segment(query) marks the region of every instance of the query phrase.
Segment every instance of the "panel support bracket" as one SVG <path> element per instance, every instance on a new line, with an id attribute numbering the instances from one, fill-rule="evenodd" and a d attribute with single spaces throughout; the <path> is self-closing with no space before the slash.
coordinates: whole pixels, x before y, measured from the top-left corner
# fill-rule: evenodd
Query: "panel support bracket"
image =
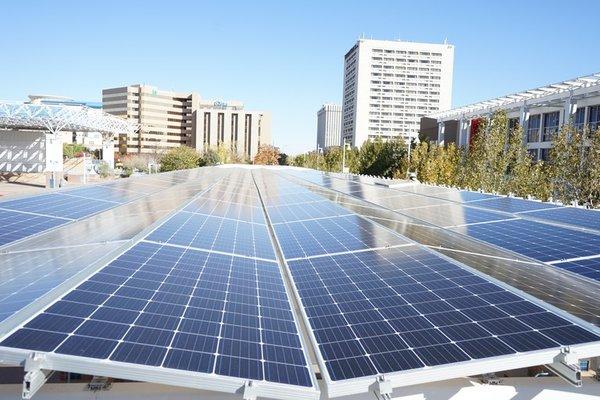
<path id="1" fill-rule="evenodd" d="M 375 395 L 378 399 L 389 400 L 391 399 L 393 388 L 391 381 L 383 375 L 378 375 L 373 385 L 373 390 Z"/>
<path id="2" fill-rule="evenodd" d="M 24 377 L 23 383 L 22 400 L 31 399 L 35 394 L 51 376 L 54 371 L 44 368 L 46 361 L 45 355 L 42 353 L 31 352 L 27 357 L 24 364 L 24 370 L 26 373 Z"/>
<path id="3" fill-rule="evenodd" d="M 258 396 L 258 389 L 256 384 L 252 381 L 246 381 L 243 388 L 242 389 L 242 396 L 243 400 L 256 400 Z"/>
<path id="4" fill-rule="evenodd" d="M 576 353 L 572 352 L 569 347 L 561 348 L 561 353 L 554 358 L 554 363 L 545 365 L 548 369 L 574 386 L 578 387 L 582 386 L 581 373 L 579 365 L 579 359 Z"/>

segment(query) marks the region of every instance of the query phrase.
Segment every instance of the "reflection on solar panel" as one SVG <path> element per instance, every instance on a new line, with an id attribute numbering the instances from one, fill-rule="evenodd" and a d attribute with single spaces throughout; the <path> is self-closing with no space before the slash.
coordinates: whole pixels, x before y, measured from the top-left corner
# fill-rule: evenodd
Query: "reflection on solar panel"
<path id="1" fill-rule="evenodd" d="M 275 232 L 280 242 L 283 254 L 287 259 L 332 253 L 406 244 L 407 241 L 381 227 L 354 215 L 345 216 L 295 222 L 274 225 Z"/>
<path id="2" fill-rule="evenodd" d="M 497 198 L 498 196 L 490 194 L 485 193 L 475 192 L 464 190 L 458 190 L 456 191 L 450 191 L 439 193 L 432 194 L 434 197 L 452 201 L 464 203 L 477 201 L 481 200 Z"/>
<path id="3" fill-rule="evenodd" d="M 310 387 L 312 383 L 279 268 L 276 263 L 141 242 L 105 267 L 3 341 L 2 346 L 191 371 Z"/>
<path id="4" fill-rule="evenodd" d="M 547 262 L 594 255 L 598 254 L 600 247 L 600 236 L 587 234 L 583 232 L 520 219 L 515 220 L 496 222 L 486 224 L 472 225 L 452 229 L 468 235 L 475 238 L 541 261 Z"/>
<path id="5" fill-rule="evenodd" d="M 0 254 L 0 264 L 2 268 L 0 272 L 0 321 L 4 320 L 38 299 L 84 270 L 86 260 L 98 260 L 108 252 L 116 249 L 118 245 L 111 243 L 99 244 L 95 243 L 91 245 L 34 251 L 26 254 L 16 253 Z"/>
<path id="6" fill-rule="evenodd" d="M 311 219 L 347 215 L 351 213 L 348 210 L 331 202 L 323 200 L 325 201 L 322 201 L 288 205 L 284 205 L 272 207 L 270 209 L 271 222 L 275 224 L 285 222 L 290 222 Z"/>
<path id="7" fill-rule="evenodd" d="M 69 219 L 57 218 L 33 214 L 0 209 L 0 246 L 4 245 L 52 228 L 68 223 Z"/>
<path id="8" fill-rule="evenodd" d="M 268 231 L 265 225 L 256 224 L 235 220 L 186 212 L 179 212 L 172 217 L 148 236 L 148 240 L 164 243 L 173 244 L 252 257 L 256 257 L 275 260 L 275 256 L 270 241 Z"/>
<path id="9" fill-rule="evenodd" d="M 431 195 L 450 191 L 445 188 L 421 188 L 412 193 L 376 187 L 365 189 L 361 179 L 345 181 L 314 172 L 301 174 L 321 186 L 298 185 L 269 169 L 215 168 L 214 185 L 186 182 L 205 190 L 191 201 L 160 205 L 171 210 L 164 220 L 136 235 L 134 243 L 124 242 L 99 260 L 81 263 L 82 272 L 74 277 L 77 259 L 64 266 L 65 257 L 101 253 L 97 245 L 87 248 L 65 245 L 55 254 L 46 249 L 38 254 L 48 259 L 44 267 L 32 257 L 38 268 L 18 261 L 17 253 L 0 256 L 11 268 L 0 272 L 0 306 L 15 304 L 0 310 L 0 318 L 15 315 L 0 324 L 0 361 L 20 365 L 34 351 L 41 356 L 40 369 L 60 365 L 62 370 L 243 394 L 245 398 L 317 399 L 319 395 L 310 363 L 319 362 L 329 397 L 369 391 L 383 378 L 394 387 L 481 373 L 506 366 L 521 367 L 554 362 L 564 345 L 585 357 L 600 355 L 600 338 L 592 328 L 544 303 L 538 302 L 353 212 L 363 202 L 329 191 L 328 187 L 376 202 L 379 197 L 412 209 L 404 213 L 480 237 L 500 246 L 524 245 L 514 251 L 532 251 L 531 257 L 547 256 L 559 268 L 594 268 L 587 261 L 600 242 L 600 236 L 522 219 L 503 213 L 464 206 Z M 84 194 L 112 204 L 121 193 L 114 188 L 92 188 Z M 198 177 L 201 173 L 152 177 L 160 184 Z M 369 204 L 371 214 L 394 221 L 395 212 Z M 460 235 L 462 245 L 492 251 L 490 247 Z M 447 229 L 410 226 L 424 234 L 451 233 Z M 25 276 L 48 274 L 24 289 Z M 303 337 L 311 338 L 314 353 L 303 347 Z M 36 303 L 26 312 L 14 312 L 32 300 Z M 295 314 L 305 317 L 301 332 Z M 59 287 L 52 295 L 41 298 L 49 289 Z M 134 191 L 123 190 L 124 199 Z M 78 194 L 59 195 L 81 199 Z M 26 207 L 40 207 L 32 200 Z M 286 284 L 296 289 L 288 294 Z"/>
<path id="10" fill-rule="evenodd" d="M 581 275 L 594 280 L 600 281 L 600 255 L 597 257 L 584 259 L 564 262 L 553 263 L 552 265 L 559 268 Z"/>
<path id="11" fill-rule="evenodd" d="M 568 207 L 562 207 L 564 208 L 559 208 L 535 211 L 522 215 L 527 218 L 529 217 L 569 225 L 600 231 L 600 211 L 594 210 L 589 210 L 580 208 Z"/>
<path id="12" fill-rule="evenodd" d="M 62 218 L 76 219 L 100 211 L 113 207 L 119 203 L 110 201 L 94 200 L 72 195 L 65 195 L 57 193 L 52 194 L 42 195 L 29 198 L 8 201 L 0 203 L 0 207 L 4 209 L 33 213 Z"/>
<path id="13" fill-rule="evenodd" d="M 504 214 L 473 208 L 466 207 L 456 204 L 446 204 L 444 205 L 427 207 L 411 209 L 402 211 L 403 214 L 440 226 L 445 227 L 460 226 L 475 223 L 497 221 L 511 219 Z"/>
<path id="14" fill-rule="evenodd" d="M 597 336 L 542 308 L 416 245 L 407 247 L 314 258 L 288 262 L 294 282 L 329 374 L 334 381 L 511 354 L 600 340 Z"/>
<path id="15" fill-rule="evenodd" d="M 478 207 L 501 211 L 503 212 L 514 213 L 526 212 L 530 211 L 546 209 L 557 208 L 558 206 L 552 204 L 509 197 L 496 197 L 496 198 L 478 201 L 469 205 Z"/>

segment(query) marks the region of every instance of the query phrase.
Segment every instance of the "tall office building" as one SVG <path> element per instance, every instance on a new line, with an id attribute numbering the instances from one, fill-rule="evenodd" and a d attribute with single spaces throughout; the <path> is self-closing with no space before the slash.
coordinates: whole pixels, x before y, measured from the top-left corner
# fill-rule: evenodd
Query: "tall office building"
<path id="1" fill-rule="evenodd" d="M 335 146 L 340 146 L 341 142 L 341 119 L 342 109 L 340 105 L 334 104 L 324 104 L 321 109 L 317 113 L 317 150 Z"/>
<path id="2" fill-rule="evenodd" d="M 193 133 L 190 145 L 198 150 L 223 146 L 235 152 L 241 159 L 253 159 L 260 145 L 271 144 L 271 134 L 270 130 L 271 122 L 270 113 L 259 111 L 251 111 L 245 110 L 242 102 L 232 101 L 228 102 L 200 100 L 195 103 L 192 120 Z"/>
<path id="3" fill-rule="evenodd" d="M 450 108 L 452 88 L 454 46 L 447 44 L 435 44 L 380 40 L 359 39 L 357 43 L 346 53 L 344 63 L 344 79 L 342 113 L 342 137 L 354 146 L 360 146 L 364 141 L 379 137 L 385 140 L 398 137 L 408 139 L 417 137 L 422 116 Z"/>
<path id="4" fill-rule="evenodd" d="M 103 108 L 106 112 L 135 120 L 141 127 L 134 136 L 121 135 L 116 144 L 118 152 L 122 154 L 137 153 L 153 154 L 163 152 L 171 148 L 186 145 L 201 150 L 208 148 L 217 148 L 220 144 L 236 150 L 240 157 L 252 159 L 256 154 L 259 144 L 271 144 L 270 113 L 245 110 L 242 103 L 203 100 L 197 93 L 183 93 L 160 90 L 152 86 L 136 84 L 118 88 L 104 89 L 102 93 Z"/>

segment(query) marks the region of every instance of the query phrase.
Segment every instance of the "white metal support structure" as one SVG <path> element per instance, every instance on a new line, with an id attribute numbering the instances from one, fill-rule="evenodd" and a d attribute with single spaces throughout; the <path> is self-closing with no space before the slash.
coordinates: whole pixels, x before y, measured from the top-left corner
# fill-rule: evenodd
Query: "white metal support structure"
<path id="1" fill-rule="evenodd" d="M 0 130 L 8 130 L 12 133 L 23 131 L 30 133 L 34 131 L 45 132 L 46 154 L 45 172 L 52 173 L 51 183 L 56 184 L 56 172 L 62 172 L 62 144 L 58 134 L 63 131 L 82 132 L 98 132 L 102 134 L 103 140 L 103 159 L 112 165 L 114 161 L 114 151 L 113 136 L 120 134 L 134 134 L 139 128 L 139 124 L 107 113 L 100 110 L 80 105 L 65 105 L 4 102 L 0 101 Z"/>

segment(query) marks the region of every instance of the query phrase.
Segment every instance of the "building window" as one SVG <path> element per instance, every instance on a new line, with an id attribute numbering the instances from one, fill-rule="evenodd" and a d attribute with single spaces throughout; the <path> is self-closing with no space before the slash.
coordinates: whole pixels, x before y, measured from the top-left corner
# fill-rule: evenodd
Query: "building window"
<path id="1" fill-rule="evenodd" d="M 543 119 L 542 140 L 543 142 L 551 141 L 558 131 L 559 127 L 559 114 L 561 114 L 557 111 L 555 112 L 547 113 L 543 114 Z"/>
<path id="2" fill-rule="evenodd" d="M 575 129 L 579 131 L 583 131 L 585 124 L 585 107 L 581 107 L 583 108 L 578 108 L 575 113 L 574 118 L 573 125 Z"/>
<path id="3" fill-rule="evenodd" d="M 511 132 L 515 130 L 519 125 L 519 118 L 509 118 L 508 121 L 508 126 L 509 132 Z"/>
<path id="4" fill-rule="evenodd" d="M 600 105 L 596 105 L 589 108 L 589 115 L 588 120 L 589 128 L 591 132 L 594 132 L 600 128 Z"/>
<path id="5" fill-rule="evenodd" d="M 204 144 L 206 145 L 210 145 L 210 112 L 205 112 L 204 115 Z"/>
<path id="6" fill-rule="evenodd" d="M 541 117 L 538 113 L 538 115 L 533 115 L 529 117 L 528 127 L 527 132 L 527 142 L 531 143 L 532 142 L 537 142 L 539 141 L 539 137 L 540 123 Z"/>
<path id="7" fill-rule="evenodd" d="M 540 159 L 544 161 L 544 162 L 548 162 L 550 158 L 550 149 L 548 148 L 543 148 L 541 149 L 540 150 Z"/>
<path id="8" fill-rule="evenodd" d="M 217 118 L 217 143 L 218 145 L 223 143 L 224 141 L 224 113 L 218 113 Z"/>
<path id="9" fill-rule="evenodd" d="M 251 135 L 252 115 L 250 114 L 246 114 L 245 117 L 244 146 L 244 150 L 248 156 L 249 157 L 251 157 Z"/>
<path id="10" fill-rule="evenodd" d="M 538 159 L 538 149 L 528 149 L 528 152 L 530 156 L 533 161 L 537 161 Z"/>
<path id="11" fill-rule="evenodd" d="M 232 148 L 236 149 L 237 147 L 238 135 L 238 114 L 232 114 L 231 117 L 231 140 Z"/>

